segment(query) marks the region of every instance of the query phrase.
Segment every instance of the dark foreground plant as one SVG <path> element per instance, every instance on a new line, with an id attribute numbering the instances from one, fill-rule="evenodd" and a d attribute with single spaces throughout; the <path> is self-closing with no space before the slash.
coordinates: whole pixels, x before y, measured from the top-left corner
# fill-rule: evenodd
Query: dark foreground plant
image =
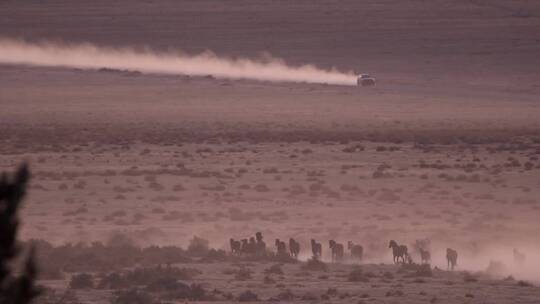
<path id="1" fill-rule="evenodd" d="M 30 173 L 27 166 L 23 164 L 13 176 L 9 177 L 4 172 L 0 177 L 0 304 L 21 304 L 30 303 L 39 293 L 35 285 L 36 273 L 36 269 L 33 250 L 31 249 L 26 257 L 22 258 L 24 265 L 22 271 L 19 275 L 15 275 L 12 268 L 14 260 L 18 260 L 21 255 L 21 250 L 17 243 L 17 234 L 19 226 L 18 212 L 22 204 L 22 201 L 25 195 L 28 182 L 30 177 Z"/>

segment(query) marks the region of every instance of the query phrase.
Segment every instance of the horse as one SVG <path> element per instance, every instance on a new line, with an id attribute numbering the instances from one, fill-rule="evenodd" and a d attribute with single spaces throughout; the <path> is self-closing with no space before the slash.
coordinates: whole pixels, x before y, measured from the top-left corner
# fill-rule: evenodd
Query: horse
<path id="1" fill-rule="evenodd" d="M 277 251 L 277 255 L 287 255 L 287 252 L 286 243 L 280 240 L 281 239 L 277 239 L 275 240 L 275 244 Z"/>
<path id="2" fill-rule="evenodd" d="M 241 242 L 232 238 L 230 238 L 230 242 L 231 254 L 235 255 L 239 255 L 241 252 Z"/>
<path id="3" fill-rule="evenodd" d="M 241 242 L 241 250 L 240 250 L 242 255 L 249 255 L 250 253 L 250 246 L 248 240 L 249 239 L 242 239 Z"/>
<path id="4" fill-rule="evenodd" d="M 318 259 L 322 257 L 322 247 L 321 243 L 317 243 L 314 239 L 311 239 L 311 246 L 313 257 L 314 259 Z"/>
<path id="5" fill-rule="evenodd" d="M 389 247 L 387 248 L 392 248 L 393 254 L 393 260 L 395 264 L 399 263 L 399 258 L 401 258 L 403 263 L 405 263 L 405 260 L 408 255 L 408 249 L 406 245 L 398 245 L 396 241 L 392 240 L 389 243 Z"/>
<path id="6" fill-rule="evenodd" d="M 450 248 L 447 248 L 446 259 L 447 257 L 447 269 L 453 271 L 455 267 L 457 264 L 458 255 L 457 251 Z"/>
<path id="7" fill-rule="evenodd" d="M 523 265 L 525 263 L 526 259 L 526 255 L 522 253 L 516 249 L 514 247 L 513 252 L 513 254 L 514 262 L 519 265 Z"/>
<path id="8" fill-rule="evenodd" d="M 363 252 L 364 250 L 362 246 L 360 245 L 355 245 L 352 241 L 348 241 L 348 249 L 349 249 L 351 253 L 351 257 L 359 260 L 360 262 L 363 258 Z"/>
<path id="9" fill-rule="evenodd" d="M 266 244 L 263 240 L 263 236 L 261 232 L 256 232 L 255 237 L 254 252 L 255 255 L 260 257 L 266 255 Z"/>
<path id="10" fill-rule="evenodd" d="M 256 232 L 256 238 L 257 242 L 261 242 L 263 241 L 263 237 L 261 232 Z"/>
<path id="11" fill-rule="evenodd" d="M 330 240 L 329 242 L 329 246 L 331 250 L 332 256 L 332 262 L 339 261 L 340 261 L 343 259 L 344 255 L 344 248 L 343 244 L 338 243 L 333 240 Z"/>
<path id="12" fill-rule="evenodd" d="M 421 263 L 424 264 L 429 264 L 431 261 L 431 255 L 429 251 L 422 248 L 419 248 L 421 259 Z"/>
<path id="13" fill-rule="evenodd" d="M 300 252 L 300 243 L 295 240 L 292 238 L 290 238 L 289 241 L 289 250 L 292 257 L 297 258 Z"/>

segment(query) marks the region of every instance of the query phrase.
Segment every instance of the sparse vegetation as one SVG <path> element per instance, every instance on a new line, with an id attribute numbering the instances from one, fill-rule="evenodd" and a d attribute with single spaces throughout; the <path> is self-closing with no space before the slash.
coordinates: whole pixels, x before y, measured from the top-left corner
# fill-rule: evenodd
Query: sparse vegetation
<path id="1" fill-rule="evenodd" d="M 259 300 L 258 295 L 254 293 L 249 290 L 247 290 L 243 292 L 238 296 L 238 301 L 241 302 L 254 302 Z"/>
<path id="2" fill-rule="evenodd" d="M 73 289 L 89 289 L 94 287 L 94 285 L 93 276 L 89 274 L 85 273 L 79 273 L 81 274 L 76 274 L 72 276 L 70 281 L 69 283 L 69 287 Z"/>
<path id="3" fill-rule="evenodd" d="M 348 281 L 353 282 L 369 282 L 369 278 L 363 273 L 362 269 L 358 267 L 350 272 L 348 275 Z"/>
<path id="4" fill-rule="evenodd" d="M 318 259 L 311 258 L 304 264 L 300 267 L 304 270 L 313 271 L 327 271 L 327 269 L 328 269 L 326 264 Z"/>

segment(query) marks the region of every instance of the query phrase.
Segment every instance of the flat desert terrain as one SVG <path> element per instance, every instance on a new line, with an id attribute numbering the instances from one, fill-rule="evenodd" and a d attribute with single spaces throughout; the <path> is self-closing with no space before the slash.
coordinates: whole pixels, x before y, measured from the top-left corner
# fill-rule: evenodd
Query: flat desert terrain
<path id="1" fill-rule="evenodd" d="M 22 215 L 22 239 L 47 241 L 37 247 L 45 271 L 40 283 L 48 288 L 38 303 L 158 303 L 259 301 L 311 303 L 538 303 L 540 278 L 540 46 L 540 2 L 519 0 L 383 1 L 157 1 L 147 0 L 59 1 L 0 1 L 0 39 L 23 39 L 28 42 L 90 43 L 96 46 L 146 48 L 158 51 L 177 50 L 194 55 L 209 50 L 223 58 L 260 58 L 268 53 L 295 67 L 311 63 L 319 68 L 370 74 L 378 79 L 375 88 L 303 82 L 277 82 L 119 70 L 0 63 L 0 171 L 13 171 L 23 160 L 29 163 L 33 177 Z M 263 233 L 269 255 L 230 254 L 230 240 L 254 237 L 256 232 Z M 298 240 L 301 248 L 298 260 L 275 253 L 274 239 Z M 407 245 L 412 262 L 394 266 L 389 240 Z M 328 241 L 333 239 L 345 246 L 345 259 L 333 263 Z M 422 266 L 416 240 L 429 240 L 425 248 L 431 252 L 430 266 Z M 447 272 L 446 248 L 454 248 L 459 254 L 456 270 Z M 354 259 L 346 248 L 348 240 L 363 246 L 363 260 Z M 311 238 L 323 244 L 321 261 L 312 261 Z M 77 284 L 76 278 L 93 284 Z"/>

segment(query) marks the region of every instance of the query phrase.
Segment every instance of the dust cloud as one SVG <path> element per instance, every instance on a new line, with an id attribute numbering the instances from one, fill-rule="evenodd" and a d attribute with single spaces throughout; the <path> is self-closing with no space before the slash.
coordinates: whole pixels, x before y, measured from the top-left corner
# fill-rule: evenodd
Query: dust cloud
<path id="1" fill-rule="evenodd" d="M 297 82 L 339 85 L 356 85 L 356 75 L 352 72 L 341 72 L 336 69 L 324 70 L 310 64 L 294 67 L 288 65 L 281 59 L 269 56 L 256 60 L 243 58 L 237 59 L 222 58 L 209 51 L 196 55 L 188 55 L 180 51 L 158 52 L 150 49 L 138 50 L 128 47 L 117 48 L 107 47 L 100 47 L 89 43 L 77 44 L 64 44 L 48 42 L 32 43 L 10 39 L 0 39 L 0 63 L 7 64 L 20 64 L 38 66 L 67 67 L 86 69 L 97 69 L 104 68 L 139 71 L 145 73 L 158 73 L 197 76 L 211 75 L 218 78 L 233 79 L 249 79 L 261 81 L 282 82 Z"/>

